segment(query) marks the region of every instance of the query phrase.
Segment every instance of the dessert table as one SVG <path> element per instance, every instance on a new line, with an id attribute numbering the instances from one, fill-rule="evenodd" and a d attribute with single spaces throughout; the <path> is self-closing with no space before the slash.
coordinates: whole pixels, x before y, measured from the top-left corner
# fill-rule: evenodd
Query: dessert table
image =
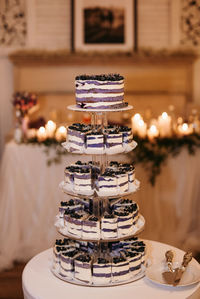
<path id="1" fill-rule="evenodd" d="M 60 201 L 65 200 L 65 196 L 58 187 L 59 183 L 63 180 L 64 170 L 64 165 L 68 165 L 80 159 L 86 161 L 90 160 L 90 156 L 84 156 L 68 154 L 63 156 L 62 163 L 54 163 L 50 166 L 46 166 L 48 157 L 44 146 L 25 144 L 18 145 L 13 141 L 9 141 L 6 145 L 1 165 L 0 176 L 0 270 L 10 266 L 14 260 L 22 260 L 26 261 L 47 248 L 52 247 L 58 235 L 54 226 L 55 216 L 58 212 L 58 205 Z M 199 250 L 200 246 L 200 207 L 199 203 L 200 189 L 200 151 L 198 151 L 192 156 L 184 149 L 178 156 L 169 158 L 161 173 L 158 177 L 154 188 L 149 184 L 147 174 L 140 164 L 136 165 L 136 176 L 141 182 L 142 189 L 133 195 L 133 199 L 139 203 L 141 214 L 145 217 L 146 223 L 145 230 L 142 237 L 167 243 L 183 249 Z M 123 155 L 116 158 L 112 156 L 111 159 L 126 160 L 128 155 Z M 54 150 L 50 150 L 49 155 L 53 155 Z"/>
<path id="2" fill-rule="evenodd" d="M 138 298 L 149 298 L 147 299 L 162 298 L 173 299 L 196 298 L 200 295 L 199 290 L 200 283 L 196 283 L 189 286 L 182 286 L 178 287 L 168 286 L 164 286 L 150 280 L 146 277 L 131 283 L 113 287 L 97 287 L 77 286 L 73 284 L 67 283 L 55 277 L 50 270 L 52 258 L 52 248 L 51 248 L 42 252 L 29 261 L 23 272 L 22 280 L 24 296 L 25 299 L 34 299 L 38 298 L 43 299 L 52 299 L 56 298 L 63 299 L 69 298 L 96 299 L 105 298 L 103 299 L 111 298 L 111 296 L 116 299 L 127 298 L 125 299 Z M 174 251 L 176 258 L 182 257 L 183 253 L 181 250 L 165 244 L 153 241 L 146 241 L 150 263 L 153 265 L 162 263 L 165 252 L 170 249 Z M 200 266 L 194 258 L 191 262 L 193 269 L 200 272 Z"/>

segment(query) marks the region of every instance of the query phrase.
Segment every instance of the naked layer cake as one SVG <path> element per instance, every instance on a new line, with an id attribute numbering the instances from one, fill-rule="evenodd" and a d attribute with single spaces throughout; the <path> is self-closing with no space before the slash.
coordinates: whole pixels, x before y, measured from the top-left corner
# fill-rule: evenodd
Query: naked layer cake
<path id="1" fill-rule="evenodd" d="M 99 109 L 103 110 L 110 109 L 122 108 L 128 105 L 128 104 L 124 102 L 124 79 L 122 75 L 116 74 L 109 74 L 107 75 L 103 74 L 101 75 L 80 75 L 75 78 L 75 83 L 76 103 L 78 107 L 86 109 Z"/>

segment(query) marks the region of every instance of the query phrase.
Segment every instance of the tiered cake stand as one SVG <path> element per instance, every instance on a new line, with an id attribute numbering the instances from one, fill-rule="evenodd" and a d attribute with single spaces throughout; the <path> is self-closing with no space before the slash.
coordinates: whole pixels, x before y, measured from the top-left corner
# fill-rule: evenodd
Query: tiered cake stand
<path id="1" fill-rule="evenodd" d="M 93 204 L 93 214 L 100 219 L 108 211 L 109 207 L 109 202 L 113 197 L 117 201 L 123 197 L 137 191 L 139 187 L 139 182 L 135 179 L 133 187 L 130 191 L 125 193 L 112 196 L 103 196 L 99 195 L 97 191 L 94 191 L 93 194 L 88 194 L 76 193 L 70 188 L 66 187 L 65 182 L 61 182 L 60 186 L 64 193 L 70 196 L 81 198 L 92 198 Z M 140 214 L 138 219 L 133 229 L 131 234 L 124 236 L 120 238 L 115 238 L 103 239 L 100 236 L 99 239 L 85 239 L 71 234 L 61 229 L 63 228 L 58 229 L 59 233 L 64 236 L 70 239 L 81 241 L 92 242 L 96 243 L 96 257 L 109 257 L 110 255 L 109 242 L 114 242 L 130 238 L 139 234 L 144 228 L 145 222 L 144 217 Z M 108 283 L 110 284 L 102 284 L 86 283 L 74 278 L 67 278 L 60 275 L 53 266 L 51 270 L 55 276 L 67 282 L 78 285 L 93 286 L 108 286 L 119 285 L 132 282 L 139 279 L 143 277 L 145 272 L 145 267 L 143 264 L 139 273 L 127 281 Z M 126 110 L 132 109 L 132 105 L 124 108 L 120 109 L 99 110 L 86 110 L 91 113 L 91 121 L 92 129 L 96 129 L 100 124 L 102 131 L 107 125 L 107 112 L 120 112 Z M 108 164 L 108 154 L 99 154 L 94 151 L 92 154 L 92 162 L 97 163 L 100 167 L 102 174 L 106 168 Z M 68 107 L 68 109 L 81 112 L 85 112 L 85 109 L 78 108 L 74 105 Z M 62 145 L 68 150 L 67 143 L 65 143 Z M 135 146 L 134 144 L 132 148 L 131 146 L 128 151 L 132 150 Z"/>

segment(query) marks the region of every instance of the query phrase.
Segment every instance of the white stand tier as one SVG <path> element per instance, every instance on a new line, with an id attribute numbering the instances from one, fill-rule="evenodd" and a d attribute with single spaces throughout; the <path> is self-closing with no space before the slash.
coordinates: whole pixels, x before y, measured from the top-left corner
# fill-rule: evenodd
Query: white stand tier
<path id="1" fill-rule="evenodd" d="M 123 197 L 131 194 L 135 192 L 139 189 L 140 185 L 140 180 L 139 182 L 136 178 L 127 192 L 120 192 L 120 189 L 118 188 L 115 189 L 115 191 L 96 191 L 99 197 L 106 197 L 113 198 L 119 196 Z M 95 191 L 94 189 L 81 191 L 77 190 L 74 190 L 72 186 L 71 185 L 66 183 L 63 180 L 59 185 L 63 192 L 67 193 L 68 195 L 75 196 L 91 196 L 93 195 Z"/>
<path id="2" fill-rule="evenodd" d="M 66 142 L 62 143 L 62 146 L 69 152 L 76 154 L 88 154 L 101 155 L 105 154 L 110 155 L 114 155 L 123 153 L 127 153 L 135 149 L 138 143 L 133 140 L 130 144 L 124 145 L 126 146 L 122 145 L 122 146 L 117 148 L 117 149 L 110 148 L 100 149 L 99 150 L 95 149 L 89 149 L 85 147 L 84 147 L 80 150 L 75 150 L 71 151 L 70 149 L 71 147 L 70 143 Z"/>
<path id="3" fill-rule="evenodd" d="M 151 299 L 160 298 L 165 299 L 184 299 L 194 294 L 190 299 L 197 299 L 199 293 L 198 291 L 197 298 L 194 293 L 200 287 L 200 283 L 194 283 L 189 286 L 175 287 L 152 282 L 146 277 L 128 284 L 120 285 L 116 288 L 110 287 L 94 287 L 76 286 L 70 283 L 67 283 L 53 275 L 51 271 L 53 250 L 49 249 L 42 252 L 30 260 L 23 271 L 22 280 L 24 296 L 25 299 L 53 299 L 57 298 L 62 299 L 70 298 L 93 299 L 106 299 L 111 298 L 120 299 L 124 298 L 129 299 L 137 298 L 144 299 L 146 298 Z M 170 249 L 174 251 L 176 260 L 181 260 L 184 253 L 183 251 L 172 246 L 157 242 L 144 240 L 147 245 L 148 255 L 150 260 L 151 266 L 159 265 L 163 265 L 164 256 L 166 251 Z M 198 263 L 195 259 L 192 259 L 191 264 L 196 271 L 200 271 L 200 267 Z"/>

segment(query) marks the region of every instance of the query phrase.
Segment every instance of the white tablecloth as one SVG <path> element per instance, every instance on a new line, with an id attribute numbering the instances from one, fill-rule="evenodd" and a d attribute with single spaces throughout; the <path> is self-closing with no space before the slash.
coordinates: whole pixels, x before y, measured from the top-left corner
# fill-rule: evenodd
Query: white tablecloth
<path id="1" fill-rule="evenodd" d="M 120 299 L 124 298 L 129 299 L 153 299 L 157 298 L 168 299 L 184 299 L 193 294 L 199 287 L 200 284 L 194 284 L 187 287 L 180 287 L 176 288 L 168 286 L 163 286 L 149 281 L 146 277 L 132 283 L 115 287 L 88 287 L 78 286 L 64 282 L 53 275 L 50 270 L 52 259 L 52 249 L 49 249 L 35 256 L 26 266 L 23 272 L 23 283 L 24 299 L 53 299 L 57 298 L 62 299 L 70 298 L 79 299 L 77 298 L 86 299 L 106 299 L 111 298 Z M 183 252 L 173 247 L 161 243 L 149 241 L 144 241 L 147 243 L 147 247 L 152 265 L 161 264 L 166 250 L 172 249 L 177 259 L 182 259 Z M 194 267 L 194 271 L 199 271 L 200 265 L 193 259 L 190 265 Z M 200 296 L 199 289 L 197 295 L 190 297 L 193 298 L 199 298 L 198 295 Z"/>
<path id="2" fill-rule="evenodd" d="M 60 201 L 65 199 L 65 195 L 60 191 L 58 186 L 63 177 L 65 166 L 80 159 L 89 159 L 92 157 L 86 156 L 70 155 L 64 156 L 61 164 L 52 164 L 49 168 L 47 165 L 47 156 L 44 151 L 45 148 L 37 145 L 18 145 L 13 142 L 9 142 L 5 148 L 0 173 L 0 269 L 10 266 L 14 260 L 27 260 L 39 252 L 52 246 L 57 235 L 54 225 L 55 216 L 58 212 L 58 206 Z M 155 187 L 153 187 L 148 183 L 148 179 L 144 169 L 138 164 L 136 168 L 136 177 L 140 179 L 141 183 L 141 190 L 134 194 L 133 198 L 139 203 L 140 209 L 146 220 L 145 230 L 141 237 L 164 242 L 185 249 L 189 248 L 195 250 L 200 249 L 200 206 L 199 202 L 200 192 L 200 151 L 197 152 L 195 156 L 190 156 L 186 151 L 182 151 L 176 158 L 170 158 L 167 162 L 157 180 Z"/>

